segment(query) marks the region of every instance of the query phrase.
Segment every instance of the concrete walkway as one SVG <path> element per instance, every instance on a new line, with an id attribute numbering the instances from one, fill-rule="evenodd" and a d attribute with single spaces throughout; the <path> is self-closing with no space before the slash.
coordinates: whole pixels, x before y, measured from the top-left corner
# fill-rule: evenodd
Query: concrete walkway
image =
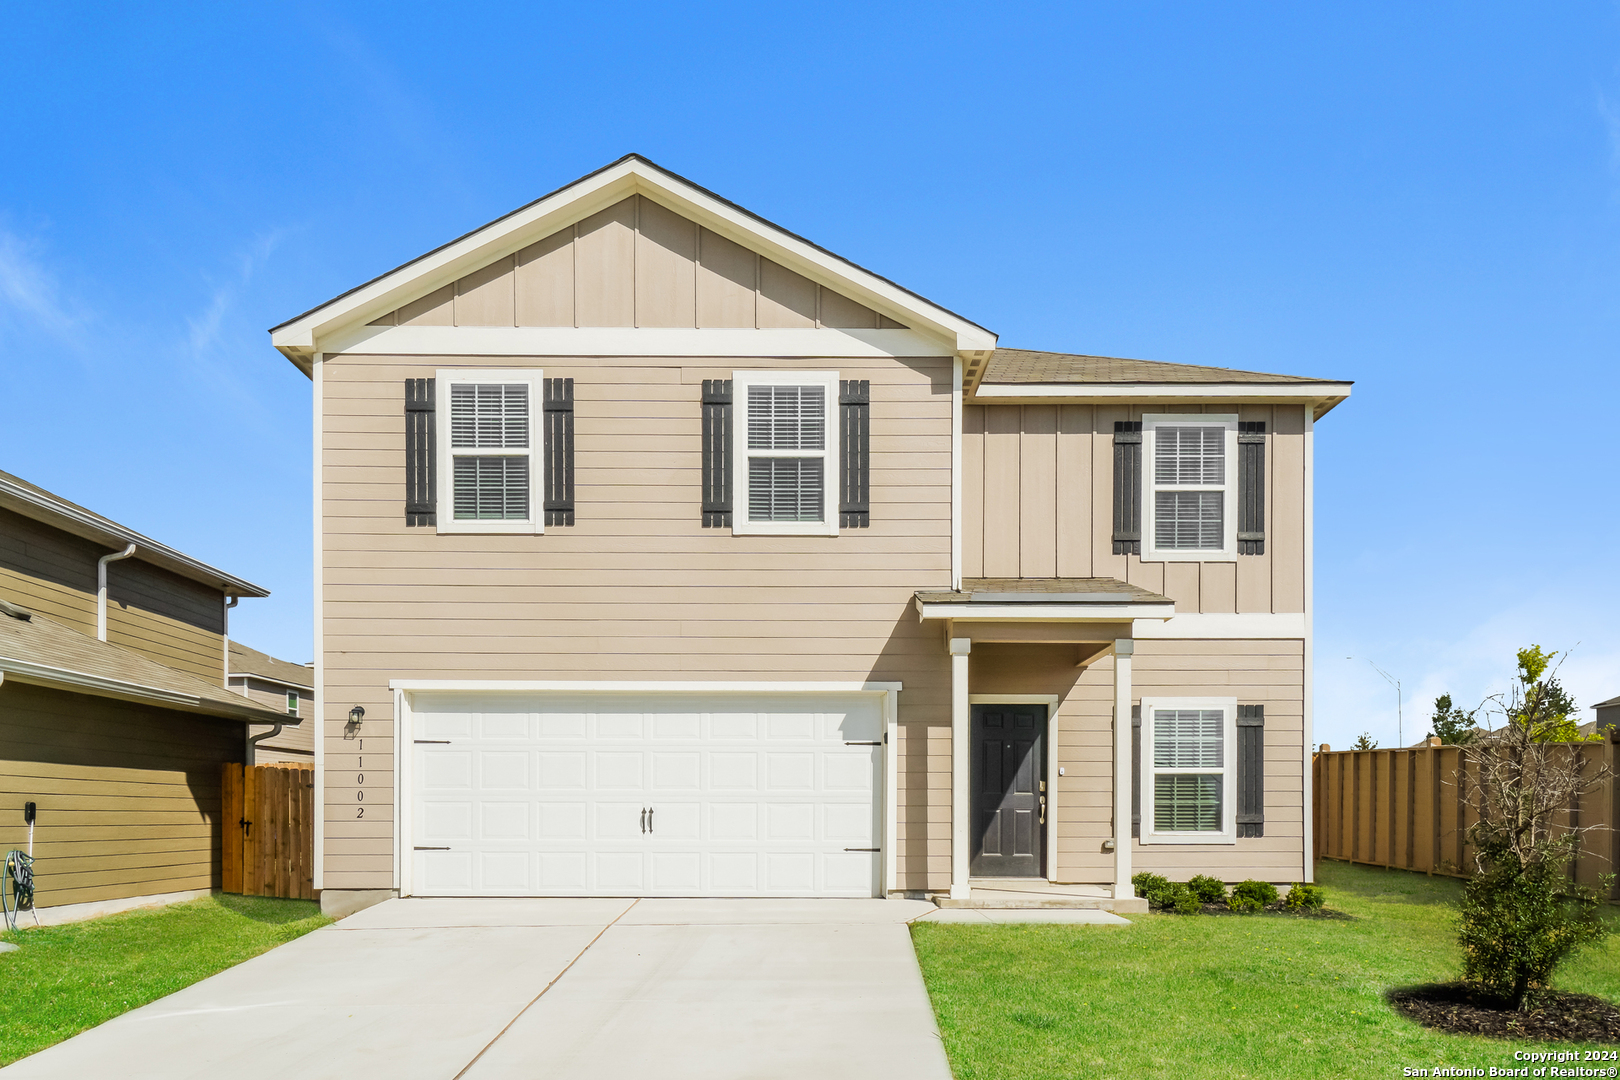
<path id="1" fill-rule="evenodd" d="M 355 915 L 0 1070 L 3 1080 L 94 1077 L 251 1080 L 255 1078 L 435 1080 L 514 1078 L 849 1078 L 949 1080 L 950 1076 L 905 923 L 934 909 L 929 903 L 892 900 L 488 900 L 393 900 Z"/>

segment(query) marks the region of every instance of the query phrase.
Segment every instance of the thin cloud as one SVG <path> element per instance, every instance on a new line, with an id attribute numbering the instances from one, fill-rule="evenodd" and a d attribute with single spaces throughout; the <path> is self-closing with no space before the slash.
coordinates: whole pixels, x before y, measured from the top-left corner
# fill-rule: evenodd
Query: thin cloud
<path id="1" fill-rule="evenodd" d="M 277 230 L 258 236 L 232 257 L 233 270 L 222 279 L 211 280 L 207 302 L 195 313 L 185 317 L 186 335 L 178 350 L 193 371 L 244 401 L 252 399 L 252 389 L 240 379 L 238 361 L 248 342 L 257 341 L 260 331 L 235 318 L 237 304 L 257 272 L 269 260 L 281 241 L 284 232 Z"/>
<path id="2" fill-rule="evenodd" d="M 15 325 L 32 328 L 72 344 L 81 344 L 87 318 L 62 300 L 57 279 L 35 255 L 38 245 L 0 228 L 0 317 Z"/>

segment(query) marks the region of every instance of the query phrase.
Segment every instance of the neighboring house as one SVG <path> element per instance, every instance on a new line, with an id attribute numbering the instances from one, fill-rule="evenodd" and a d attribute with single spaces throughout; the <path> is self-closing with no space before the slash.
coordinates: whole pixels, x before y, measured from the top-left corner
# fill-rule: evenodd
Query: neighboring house
<path id="1" fill-rule="evenodd" d="M 1615 697 L 1592 706 L 1595 712 L 1595 721 L 1589 726 L 1592 732 L 1620 727 L 1620 697 Z M 1582 732 L 1587 734 L 1587 726 L 1583 726 Z"/>
<path id="2" fill-rule="evenodd" d="M 202 893 L 220 885 L 220 766 L 244 758 L 247 724 L 277 720 L 276 714 L 224 688 L 227 607 L 240 597 L 266 597 L 265 591 L 8 474 L 0 473 L 0 851 L 30 847 L 24 807 L 34 803 L 38 813 L 32 836 L 40 908 L 58 908 L 58 917 Z"/>
<path id="3" fill-rule="evenodd" d="M 229 647 L 227 687 L 270 709 L 300 719 L 313 715 L 313 664 L 300 665 L 280 660 L 231 640 Z M 251 735 L 264 737 L 256 743 L 254 764 L 312 763 L 315 724 L 299 724 L 277 730 L 270 726 L 253 725 Z"/>
<path id="4" fill-rule="evenodd" d="M 1019 877 L 1098 885 L 1128 899 L 1132 871 L 1308 880 L 1313 424 L 1350 393 L 1349 383 L 1204 367 L 998 348 L 996 334 L 632 155 L 273 329 L 272 343 L 314 381 L 316 546 L 317 886 L 334 912 L 399 893 L 415 895 L 966 895 L 976 878 Z"/>

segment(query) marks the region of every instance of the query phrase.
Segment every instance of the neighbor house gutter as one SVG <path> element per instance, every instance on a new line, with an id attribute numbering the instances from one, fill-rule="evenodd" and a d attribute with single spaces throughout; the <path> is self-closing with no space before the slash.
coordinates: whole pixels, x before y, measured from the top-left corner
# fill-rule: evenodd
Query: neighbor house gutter
<path id="1" fill-rule="evenodd" d="M 132 541 L 123 551 L 101 557 L 97 564 L 97 639 L 104 642 L 107 640 L 107 565 L 111 562 L 126 559 L 135 554 L 138 546 Z"/>

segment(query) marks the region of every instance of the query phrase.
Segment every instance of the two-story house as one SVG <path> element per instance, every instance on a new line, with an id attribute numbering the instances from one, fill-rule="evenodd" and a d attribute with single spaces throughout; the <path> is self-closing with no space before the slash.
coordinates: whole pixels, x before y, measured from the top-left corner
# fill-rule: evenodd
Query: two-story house
<path id="1" fill-rule="evenodd" d="M 268 597 L 268 591 L 10 474 L 0 473 L 0 854 L 16 850 L 35 856 L 36 905 L 56 921 L 203 894 L 221 885 L 221 765 L 245 760 L 252 732 L 261 725 L 299 722 L 225 688 L 229 611 L 241 597 Z"/>
<path id="2" fill-rule="evenodd" d="M 1308 880 L 1313 424 L 1351 391 L 1348 382 L 1000 348 L 995 333 L 637 156 L 629 156 L 274 328 L 272 343 L 314 381 L 318 887 L 328 910 L 345 911 L 390 895 L 967 896 L 975 883 L 1010 877 L 1098 885 L 1130 907 L 1132 871 Z"/>

